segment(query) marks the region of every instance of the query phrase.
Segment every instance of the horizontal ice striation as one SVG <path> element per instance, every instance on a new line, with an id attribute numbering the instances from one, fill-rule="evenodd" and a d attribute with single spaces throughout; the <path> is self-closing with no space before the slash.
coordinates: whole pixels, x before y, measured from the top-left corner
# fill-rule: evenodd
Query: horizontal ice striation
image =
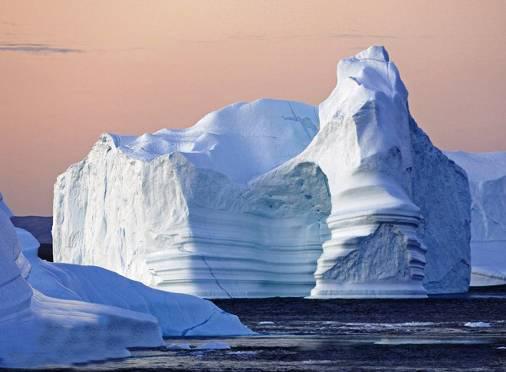
<path id="1" fill-rule="evenodd" d="M 471 286 L 506 285 L 506 153 L 502 152 L 478 153 L 454 152 L 445 153 L 458 164 L 465 169 L 469 178 L 472 198 L 471 217 L 471 233 L 472 265 Z"/>
<path id="2" fill-rule="evenodd" d="M 318 116 L 312 106 L 286 101 L 264 100 L 229 106 L 206 116 L 193 127 L 185 130 L 164 130 L 139 137 L 103 135 L 83 161 L 72 166 L 58 178 L 55 188 L 53 237 L 56 261 L 99 265 L 158 288 L 212 297 L 312 296 L 317 297 L 424 297 L 428 293 L 466 292 L 469 279 L 469 191 L 465 173 L 434 147 L 409 114 L 406 90 L 395 67 L 383 47 L 372 47 L 355 56 L 341 61 L 338 66 L 338 84 L 328 99 L 320 105 Z"/>

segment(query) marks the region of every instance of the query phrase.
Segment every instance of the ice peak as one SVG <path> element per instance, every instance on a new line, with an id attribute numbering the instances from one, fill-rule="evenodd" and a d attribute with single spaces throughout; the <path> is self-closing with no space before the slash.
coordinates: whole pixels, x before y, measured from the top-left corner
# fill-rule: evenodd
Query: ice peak
<path id="1" fill-rule="evenodd" d="M 399 71 L 383 46 L 372 46 L 354 56 L 342 59 L 337 66 L 337 85 L 330 95 L 319 107 L 320 126 L 324 126 L 331 121 L 340 116 L 352 116 L 359 112 L 365 105 L 372 102 L 382 105 L 385 111 L 392 113 L 406 110 L 408 93 L 400 77 Z"/>
<path id="2" fill-rule="evenodd" d="M 374 45 L 358 53 L 355 57 L 360 60 L 365 59 L 372 59 L 385 62 L 389 62 L 390 60 L 389 55 L 387 51 L 383 46 L 378 45 Z"/>

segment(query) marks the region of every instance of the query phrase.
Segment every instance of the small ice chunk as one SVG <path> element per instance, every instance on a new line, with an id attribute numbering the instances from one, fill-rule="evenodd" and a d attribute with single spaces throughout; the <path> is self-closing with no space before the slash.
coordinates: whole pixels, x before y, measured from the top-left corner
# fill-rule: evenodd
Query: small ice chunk
<path id="1" fill-rule="evenodd" d="M 232 348 L 228 345 L 229 344 L 222 342 L 217 341 L 213 342 L 209 342 L 201 344 L 196 347 L 197 350 L 227 350 Z"/>
<path id="2" fill-rule="evenodd" d="M 173 351 L 182 350 L 191 350 L 192 348 L 192 346 L 190 344 L 186 343 L 182 343 L 178 344 L 176 343 L 173 343 L 166 345 L 166 349 L 169 350 Z"/>
<path id="3" fill-rule="evenodd" d="M 488 328 L 492 327 L 490 323 L 486 322 L 468 322 L 464 324 L 465 327 L 476 328 Z"/>

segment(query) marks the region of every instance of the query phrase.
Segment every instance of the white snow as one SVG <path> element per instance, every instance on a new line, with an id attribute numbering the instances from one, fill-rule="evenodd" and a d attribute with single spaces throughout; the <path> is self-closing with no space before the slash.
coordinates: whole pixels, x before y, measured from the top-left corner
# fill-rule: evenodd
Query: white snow
<path id="1" fill-rule="evenodd" d="M 157 157 L 177 152 L 181 153 L 198 168 L 208 168 L 224 174 L 234 182 L 245 183 L 255 177 L 271 169 L 296 155 L 307 146 L 318 130 L 318 116 L 314 106 L 296 102 L 270 99 L 263 99 L 248 103 L 236 103 L 208 114 L 190 128 L 175 130 L 163 129 L 152 134 L 145 134 L 139 137 L 127 136 L 114 136 L 117 147 L 131 158 L 142 160 L 151 160 Z"/>
<path id="2" fill-rule="evenodd" d="M 506 152 L 500 152 L 482 153 L 446 152 L 449 157 L 466 170 L 469 178 L 472 198 L 471 213 L 471 231 L 472 265 L 471 286 L 506 285 Z"/>
<path id="3" fill-rule="evenodd" d="M 231 105 L 206 116 L 192 128 L 181 130 L 164 130 L 138 137 L 104 134 L 84 160 L 72 166 L 58 178 L 55 187 L 53 236 L 55 261 L 97 265 L 161 289 L 210 297 L 314 296 L 319 297 L 424 297 L 428 293 L 454 293 L 467 291 L 470 271 L 469 191 L 465 173 L 437 149 L 410 116 L 407 100 L 408 94 L 395 65 L 383 47 L 372 47 L 339 63 L 337 87 L 319 107 L 318 117 L 312 106 L 287 101 L 265 100 Z"/>

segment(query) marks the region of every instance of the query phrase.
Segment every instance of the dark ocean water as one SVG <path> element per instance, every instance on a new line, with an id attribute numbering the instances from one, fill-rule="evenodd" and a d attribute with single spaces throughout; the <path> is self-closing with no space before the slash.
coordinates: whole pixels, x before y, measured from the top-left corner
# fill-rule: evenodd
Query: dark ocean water
<path id="1" fill-rule="evenodd" d="M 166 339 L 167 346 L 190 344 L 191 350 L 132 350 L 133 357 L 128 359 L 77 366 L 78 370 L 112 370 L 239 371 L 320 371 L 354 370 L 403 371 L 409 370 L 468 371 L 506 371 L 506 288 L 494 291 L 476 292 L 466 296 L 450 298 L 432 298 L 424 300 L 326 300 L 286 299 L 224 300 L 214 301 L 222 308 L 240 316 L 243 322 L 259 334 L 253 337 L 221 338 Z M 194 348 L 209 342 L 226 343 L 231 349 L 221 350 L 198 350 Z"/>

